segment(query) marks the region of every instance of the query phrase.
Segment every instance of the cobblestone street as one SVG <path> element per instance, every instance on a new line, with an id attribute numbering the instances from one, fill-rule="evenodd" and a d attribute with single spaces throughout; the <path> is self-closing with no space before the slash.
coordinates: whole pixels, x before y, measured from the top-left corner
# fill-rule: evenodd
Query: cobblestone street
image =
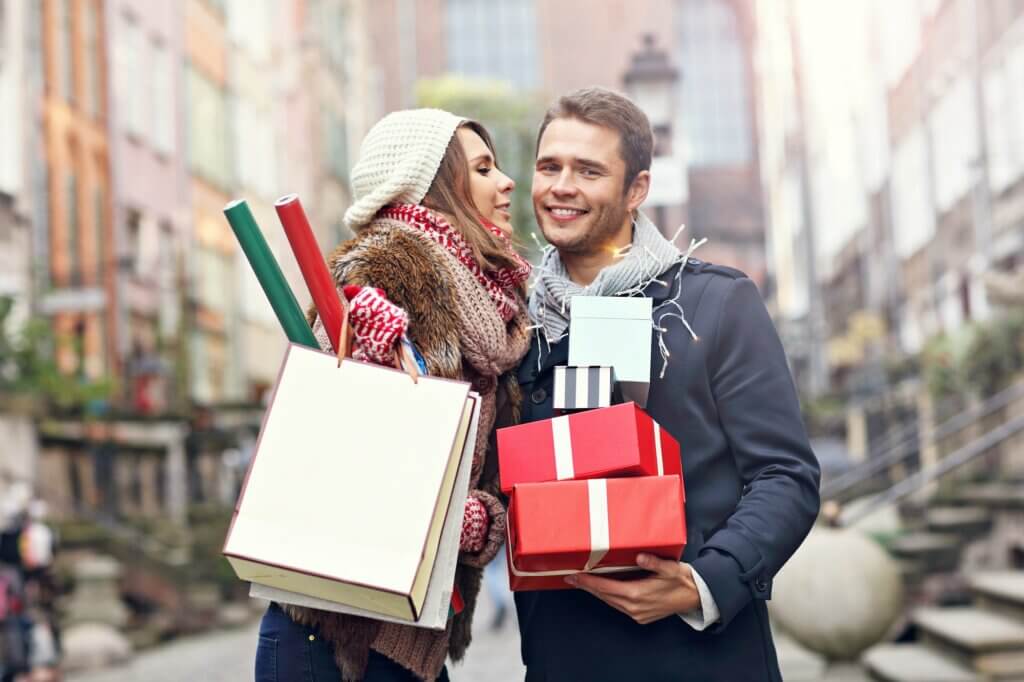
<path id="1" fill-rule="evenodd" d="M 252 682 L 257 626 L 253 624 L 244 628 L 180 640 L 142 653 L 125 665 L 105 670 L 68 676 L 65 682 Z M 452 682 L 522 682 L 525 672 L 520 660 L 514 609 L 509 598 L 510 611 L 499 630 L 490 629 L 495 613 L 495 604 L 484 589 L 481 593 L 475 624 L 474 640 L 464 661 L 456 666 L 448 665 Z M 858 666 L 840 666 L 825 670 L 821 661 L 784 638 L 777 638 L 776 644 L 784 677 L 788 682 L 867 682 Z"/>
<path id="2" fill-rule="evenodd" d="M 66 682 L 252 682 L 257 626 L 253 626 L 183 639 L 142 653 L 127 664 L 104 670 L 67 676 Z M 522 682 L 524 675 L 520 661 L 514 611 L 509 613 L 501 630 L 493 631 L 488 628 L 494 616 L 494 604 L 482 593 L 476 619 L 477 625 L 473 644 L 464 663 L 449 667 L 453 682 Z"/>
<path id="3" fill-rule="evenodd" d="M 100 671 L 68 676 L 67 682 L 246 682 L 253 680 L 253 663 L 257 641 L 255 625 L 241 629 L 187 638 L 141 653 L 126 664 Z"/>

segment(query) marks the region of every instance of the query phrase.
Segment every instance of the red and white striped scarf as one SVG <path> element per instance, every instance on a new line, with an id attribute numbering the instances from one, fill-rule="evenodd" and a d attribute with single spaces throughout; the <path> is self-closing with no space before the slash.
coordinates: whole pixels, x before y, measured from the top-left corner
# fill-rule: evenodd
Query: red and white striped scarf
<path id="1" fill-rule="evenodd" d="M 465 238 L 440 215 L 424 206 L 411 204 L 400 204 L 385 207 L 378 213 L 378 217 L 398 220 L 422 231 L 435 242 L 450 252 L 470 271 L 478 282 L 485 288 L 503 320 L 507 322 L 513 318 L 518 310 L 516 291 L 529 277 L 532 265 L 516 253 L 510 240 L 494 225 L 484 220 L 480 222 L 503 242 L 516 265 L 489 271 L 482 270 Z"/>

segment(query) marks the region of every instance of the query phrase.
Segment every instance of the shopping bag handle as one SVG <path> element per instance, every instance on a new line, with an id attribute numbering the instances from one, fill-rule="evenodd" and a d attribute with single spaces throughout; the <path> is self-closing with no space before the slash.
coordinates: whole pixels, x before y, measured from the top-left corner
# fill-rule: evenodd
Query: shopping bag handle
<path id="1" fill-rule="evenodd" d="M 337 351 L 338 365 L 339 369 L 343 360 L 352 356 L 352 346 L 351 329 L 349 323 L 349 307 L 345 297 L 341 297 L 341 324 Z M 409 349 L 399 341 L 395 350 L 394 361 L 395 368 L 406 372 L 410 376 L 414 383 L 418 383 L 419 373 L 415 360 L 411 355 Z"/>

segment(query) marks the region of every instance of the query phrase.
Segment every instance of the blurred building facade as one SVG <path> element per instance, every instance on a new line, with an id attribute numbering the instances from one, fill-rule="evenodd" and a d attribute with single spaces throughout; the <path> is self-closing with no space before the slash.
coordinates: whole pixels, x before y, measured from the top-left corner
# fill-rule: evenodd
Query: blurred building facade
<path id="1" fill-rule="evenodd" d="M 111 192 L 108 131 L 108 104 L 107 35 L 103 0 L 44 0 L 41 9 L 44 86 L 42 106 L 48 200 L 47 221 L 34 227 L 45 232 L 44 254 L 36 254 L 45 277 L 39 294 L 39 308 L 51 318 L 58 339 L 57 360 L 62 371 L 91 379 L 120 375 L 116 354 L 117 307 L 116 266 L 111 216 Z"/>
<path id="2" fill-rule="evenodd" d="M 185 148 L 183 73 L 185 34 L 183 6 L 179 3 L 152 3 L 139 0 L 109 0 L 106 21 L 110 35 L 111 106 L 109 116 L 113 211 L 111 222 L 116 244 L 113 255 L 116 266 L 115 279 L 120 292 L 117 314 L 117 360 L 122 369 L 126 398 L 134 409 L 147 414 L 161 413 L 175 403 L 181 389 L 173 370 L 182 350 L 179 345 L 182 302 L 179 292 L 185 250 L 190 233 L 189 186 L 184 153 Z"/>
<path id="3" fill-rule="evenodd" d="M 32 39 L 27 30 L 32 22 L 32 3 L 23 0 L 4 3 L 0 9 L 0 111 L 5 112 L 4 125 L 0 127 L 0 173 L 0 296 L 12 299 L 11 325 L 20 325 L 27 318 L 32 287 L 32 231 L 33 216 L 31 162 L 38 135 L 34 135 L 33 119 L 37 109 L 31 106 L 33 87 L 30 69 L 33 62 L 31 55 Z"/>
<path id="4" fill-rule="evenodd" d="M 58 368 L 72 380 L 113 380 L 111 399 L 76 406 L 92 417 L 105 414 L 117 427 L 84 426 L 62 411 L 60 423 L 39 434 L 40 456 L 17 470 L 47 492 L 54 509 L 72 513 L 183 509 L 185 486 L 193 500 L 209 498 L 225 467 L 236 473 L 259 421 L 263 396 L 274 380 L 286 339 L 224 218 L 223 205 L 238 196 L 247 200 L 303 307 L 310 298 L 272 206 L 285 193 L 298 192 L 324 253 L 345 237 L 341 219 L 348 202 L 349 152 L 378 116 L 372 43 L 364 30 L 372 10 L 367 0 L 191 0 L 161 4 L 136 0 L 6 0 L 0 4 L 0 218 L 0 295 L 15 302 L 5 331 L 15 335 L 30 317 L 47 321 L 56 335 Z M 9 475 L 11 453 L 0 464 Z"/>
<path id="5" fill-rule="evenodd" d="M 773 304 L 802 384 L 814 394 L 833 384 L 864 393 L 879 389 L 885 358 L 916 353 L 937 333 L 952 333 L 991 314 L 983 278 L 990 270 L 1013 270 L 1024 255 L 1024 143 L 1020 123 L 1024 99 L 1024 3 L 1014 0 L 939 0 L 895 6 L 881 2 L 847 3 L 842 14 L 825 18 L 820 3 L 790 0 L 782 13 L 778 2 L 760 2 L 758 9 L 759 112 L 762 174 L 768 218 Z M 831 52 L 842 59 L 819 59 Z"/>
<path id="6" fill-rule="evenodd" d="M 668 195 L 667 205 L 680 207 L 663 213 L 662 231 L 671 236 L 684 221 L 688 228 L 681 239 L 709 237 L 703 257 L 745 270 L 761 284 L 766 270 L 764 224 L 760 185 L 754 83 L 755 5 L 748 0 L 654 0 L 642 3 L 613 0 L 601 3 L 599 12 L 588 0 L 507 0 L 498 4 L 484 0 L 383 0 L 374 4 L 370 31 L 378 43 L 397 45 L 380 59 L 382 106 L 387 111 L 414 106 L 417 80 L 449 74 L 507 82 L 524 93 L 539 93 L 546 103 L 572 89 L 594 84 L 629 92 L 628 78 L 639 56 L 649 49 L 665 50 L 669 68 L 676 69 L 679 77 L 673 88 L 675 126 L 662 159 L 655 165 L 662 178 L 670 175 L 679 189 L 657 188 Z M 516 219 L 532 222 L 533 216 L 520 216 Z"/>
<path id="7" fill-rule="evenodd" d="M 225 15 L 226 3 L 222 1 L 187 0 L 185 7 L 186 62 L 185 73 L 187 140 L 186 157 L 190 178 L 191 220 L 192 228 L 186 329 L 189 335 L 188 380 L 192 399 L 201 403 L 217 403 L 239 398 L 242 392 L 241 380 L 233 354 L 241 340 L 237 332 L 238 302 L 235 271 L 237 247 L 234 237 L 222 214 L 222 209 L 232 197 L 235 180 L 235 169 L 232 163 L 232 138 L 228 107 L 229 93 L 229 48 Z"/>

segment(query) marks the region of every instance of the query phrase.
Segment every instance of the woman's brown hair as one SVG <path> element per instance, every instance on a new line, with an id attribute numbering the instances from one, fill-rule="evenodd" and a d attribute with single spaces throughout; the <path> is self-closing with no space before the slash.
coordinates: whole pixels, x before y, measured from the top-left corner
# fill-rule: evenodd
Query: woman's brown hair
<path id="1" fill-rule="evenodd" d="M 444 214 L 452 221 L 452 226 L 463 236 L 473 252 L 477 262 L 484 271 L 516 266 L 506 243 L 483 225 L 483 219 L 473 203 L 467 158 L 457 135 L 453 135 L 433 181 L 422 202 L 426 207 Z M 494 165 L 498 165 L 497 155 L 491 137 L 483 126 L 475 121 L 466 120 L 458 128 L 467 128 L 477 134 L 484 142 L 494 158 Z"/>

